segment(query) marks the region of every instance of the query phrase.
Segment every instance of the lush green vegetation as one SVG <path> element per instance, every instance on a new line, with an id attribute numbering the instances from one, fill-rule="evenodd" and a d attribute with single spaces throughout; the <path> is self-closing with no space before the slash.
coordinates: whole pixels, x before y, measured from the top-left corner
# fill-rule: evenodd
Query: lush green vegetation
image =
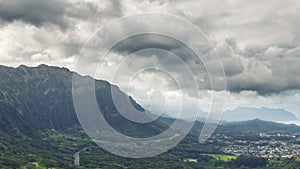
<path id="1" fill-rule="evenodd" d="M 1 139 L 0 168 L 25 168 L 29 169 L 34 168 L 38 168 L 42 169 L 47 168 L 77 168 L 73 165 L 74 161 L 73 156 L 75 152 L 81 151 L 80 156 L 80 161 L 81 165 L 79 168 L 105 168 L 109 169 L 116 168 L 116 169 L 123 168 L 194 168 L 205 168 L 210 169 L 217 168 L 221 169 L 238 168 L 266 168 L 266 167 L 275 169 L 284 168 L 291 169 L 300 167 L 300 162 L 295 158 L 276 158 L 268 160 L 262 158 L 247 156 L 238 156 L 238 157 L 222 153 L 215 144 L 209 144 L 187 143 L 183 142 L 173 149 L 165 153 L 151 158 L 135 159 L 125 158 L 117 156 L 105 151 L 93 143 L 80 128 L 74 127 L 63 132 L 54 130 L 48 130 L 40 133 L 41 138 L 37 139 L 24 138 L 14 139 L 6 137 Z M 186 159 L 196 159 L 197 163 L 184 161 Z"/>

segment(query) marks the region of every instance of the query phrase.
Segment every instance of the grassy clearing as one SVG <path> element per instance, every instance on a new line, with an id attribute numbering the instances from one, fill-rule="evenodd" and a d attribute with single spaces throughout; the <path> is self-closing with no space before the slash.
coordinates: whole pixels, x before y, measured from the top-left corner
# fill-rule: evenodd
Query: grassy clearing
<path id="1" fill-rule="evenodd" d="M 25 166 L 21 167 L 21 169 L 29 169 L 33 168 L 38 169 L 46 169 L 46 167 L 44 167 L 40 166 L 38 162 L 33 162 Z M 51 169 L 50 167 L 49 169 Z"/>
<path id="2" fill-rule="evenodd" d="M 202 155 L 206 155 L 214 158 L 218 160 L 224 161 L 228 161 L 233 160 L 237 158 L 238 157 L 233 155 L 219 154 L 204 154 Z"/>

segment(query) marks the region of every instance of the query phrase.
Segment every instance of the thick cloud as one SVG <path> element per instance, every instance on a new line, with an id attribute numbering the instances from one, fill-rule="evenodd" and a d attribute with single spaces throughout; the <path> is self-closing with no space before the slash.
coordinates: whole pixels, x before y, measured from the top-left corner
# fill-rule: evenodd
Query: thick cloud
<path id="1" fill-rule="evenodd" d="M 0 17 L 4 20 L 8 22 L 10 22 L 16 20 L 21 20 L 37 26 L 41 26 L 43 24 L 48 22 L 59 25 L 63 27 L 67 27 L 66 22 L 64 19 L 64 15 L 66 11 L 66 7 L 69 5 L 63 1 L 59 0 L 50 0 L 52 1 L 44 0 L 38 0 L 40 1 L 32 0 L 15 0 L 9 1 L 1 0 L 0 3 Z"/>
<path id="2" fill-rule="evenodd" d="M 223 64 L 225 73 L 227 77 L 228 86 L 228 90 L 232 92 L 239 92 L 244 90 L 248 91 L 249 90 L 256 91 L 262 95 L 281 92 L 281 91 L 299 89 L 300 85 L 299 76 L 297 69 L 300 64 L 300 60 L 297 56 L 297 52 L 294 56 L 296 48 L 292 46 L 288 48 L 273 46 L 255 51 L 244 51 L 237 46 L 236 40 L 231 38 L 224 41 L 216 46 L 221 56 L 221 60 Z M 149 48 L 157 48 L 169 51 L 181 58 L 191 69 L 196 68 L 195 72 L 203 72 L 205 68 L 196 55 L 190 51 L 186 46 L 175 40 L 164 36 L 150 34 L 146 35 L 141 35 L 129 38 L 116 45 L 113 51 L 123 53 L 124 56 L 142 49 Z M 170 59 L 166 57 L 160 56 L 161 63 L 165 63 L 164 66 L 172 65 L 176 71 L 176 65 L 172 64 Z M 218 60 L 212 60 L 204 64 L 212 70 L 216 67 Z M 138 63 L 142 65 L 147 63 L 150 61 L 146 61 L 146 63 Z M 204 86 L 209 88 L 209 84 Z M 216 72 L 214 75 L 219 76 Z M 177 71 L 180 71 L 179 66 Z M 151 53 L 145 56 L 151 55 Z"/>
<path id="3" fill-rule="evenodd" d="M 210 40 L 214 49 L 218 51 L 226 73 L 228 91 L 235 100 L 241 98 L 242 102 L 248 103 L 247 98 L 249 93 L 254 93 L 248 101 L 267 99 L 270 106 L 273 98 L 279 100 L 277 97 L 287 98 L 293 95 L 291 91 L 300 91 L 300 75 L 299 71 L 300 63 L 300 24 L 299 17 L 300 3 L 293 0 L 242 1 L 238 0 L 226 1 L 217 1 L 205 0 L 201 1 L 165 0 L 142 1 L 128 0 L 65 0 L 14 0 L 8 1 L 0 0 L 0 64 L 16 66 L 22 64 L 35 65 L 43 63 L 68 67 L 72 69 L 73 63 L 81 48 L 95 31 L 113 20 L 123 16 L 146 12 L 161 12 L 183 17 L 197 26 Z M 161 36 L 143 36 L 130 38 L 118 44 L 113 52 L 113 57 L 104 60 L 106 69 L 103 73 L 103 77 L 110 77 L 115 64 L 122 61 L 128 53 L 134 52 L 145 47 L 152 47 L 167 50 L 177 55 L 193 69 L 200 73 L 195 75 L 202 90 L 210 90 L 209 78 L 202 63 L 183 45 L 172 39 Z M 150 54 L 141 52 L 134 55 L 135 61 L 140 67 L 159 64 L 175 72 L 180 72 L 182 67 L 168 58 L 172 55 L 158 59 Z M 122 26 L 115 30 L 115 35 L 124 34 L 133 29 L 138 30 L 138 26 L 132 24 Z M 133 62 L 124 62 L 124 72 L 129 74 L 123 79 L 130 78 L 130 74 L 134 73 Z M 161 29 L 176 33 L 176 27 L 167 20 L 160 25 Z M 86 70 L 99 62 L 97 57 L 86 58 Z M 216 67 L 218 61 L 213 59 L 209 60 L 204 64 L 212 69 Z M 203 56 L 208 57 L 212 48 L 204 48 L 200 46 Z M 216 69 L 210 76 L 214 78 L 220 78 L 220 73 Z M 91 51 L 91 56 L 99 56 L 99 50 Z M 155 26 L 152 21 L 148 21 L 147 27 Z M 191 82 L 186 80 L 186 87 Z M 136 83 L 141 85 L 143 79 Z M 186 93 L 193 93 L 192 89 Z M 193 34 L 186 37 L 192 38 Z M 296 104 L 288 100 L 292 105 Z M 121 86 L 127 84 L 117 84 Z"/>
<path id="4" fill-rule="evenodd" d="M 52 24 L 57 25 L 61 28 L 66 29 L 69 27 L 74 25 L 73 20 L 79 19 L 84 20 L 89 19 L 89 20 L 93 19 L 99 21 L 97 19 L 105 17 L 118 17 L 122 16 L 122 11 L 120 2 L 117 0 L 113 0 L 109 2 L 102 2 L 102 5 L 106 5 L 104 8 L 100 8 L 92 1 L 85 2 L 83 1 L 75 1 L 53 0 L 38 0 L 40 1 L 32 0 L 14 0 L 10 1 L 0 0 L 0 17 L 3 21 L 10 22 L 17 20 L 20 20 L 34 25 L 38 27 L 48 23 Z"/>
<path id="5" fill-rule="evenodd" d="M 72 68 L 72 62 L 86 41 L 105 20 L 115 18 L 122 15 L 121 5 L 119 1 L 104 1 L 99 4 L 98 1 L 93 1 L 89 0 L 83 1 L 78 1 L 74 0 L 66 1 L 57 0 L 51 1 L 18 0 L 8 1 L 0 0 L 0 47 L 0 64 L 16 66 L 23 64 L 27 64 L 33 66 L 43 63 L 54 65 L 65 66 Z"/>
<path id="6" fill-rule="evenodd" d="M 247 56 L 247 53 L 242 53 L 241 62 L 244 67 L 244 71 L 237 75 L 236 76 L 228 77 L 228 90 L 235 92 L 239 92 L 243 90 L 250 90 L 255 91 L 263 95 L 282 92 L 282 91 L 300 89 L 300 78 L 298 68 L 300 65 L 300 61 L 297 53 L 293 52 L 299 47 L 291 48 L 281 48 L 277 46 L 271 46 L 267 48 L 256 52 L 252 52 L 251 56 Z M 234 65 L 234 62 L 230 63 Z"/>
<path id="7" fill-rule="evenodd" d="M 150 34 L 144 34 L 130 37 L 124 40 L 123 40 L 113 47 L 113 52 L 119 52 L 124 54 L 124 55 L 133 53 L 138 51 L 141 50 L 149 48 L 155 48 L 165 50 L 170 52 L 177 56 L 184 62 L 192 61 L 200 64 L 201 61 L 191 49 L 182 42 L 173 38 L 174 37 L 169 37 L 164 35 L 156 34 L 148 33 Z"/>
<path id="8" fill-rule="evenodd" d="M 129 54 L 143 49 L 150 48 L 157 48 L 165 50 L 171 50 L 179 48 L 182 48 L 180 47 L 184 45 L 183 44 L 176 40 L 174 38 L 156 34 L 152 34 L 148 33 L 150 34 L 145 34 L 133 36 L 121 41 L 113 48 L 115 53 L 116 52 L 126 53 Z"/>

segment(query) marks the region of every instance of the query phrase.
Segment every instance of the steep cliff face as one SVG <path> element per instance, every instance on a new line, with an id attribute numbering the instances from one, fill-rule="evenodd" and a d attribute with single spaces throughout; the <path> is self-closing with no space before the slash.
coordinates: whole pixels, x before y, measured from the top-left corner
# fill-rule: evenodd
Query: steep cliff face
<path id="1" fill-rule="evenodd" d="M 36 131 L 47 129 L 64 130 L 75 125 L 79 125 L 79 123 L 74 108 L 72 96 L 72 81 L 73 73 L 64 68 L 53 67 L 45 65 L 41 65 L 37 67 L 32 67 L 20 66 L 17 68 L 13 68 L 1 66 L 0 69 L 0 129 L 3 132 L 13 134 L 22 133 L 26 135 L 29 135 Z M 121 132 L 131 135 L 139 135 L 143 136 L 145 133 L 152 135 L 160 133 L 167 126 L 158 121 L 153 122 L 146 124 L 141 124 L 135 123 L 126 119 L 118 112 L 113 103 L 111 95 L 111 88 L 116 86 L 110 85 L 107 81 L 96 80 L 96 95 L 99 107 L 107 121 L 115 128 Z M 124 96 L 124 103 L 130 103 L 137 109 L 143 111 L 145 110 L 130 97 L 118 90 Z"/>

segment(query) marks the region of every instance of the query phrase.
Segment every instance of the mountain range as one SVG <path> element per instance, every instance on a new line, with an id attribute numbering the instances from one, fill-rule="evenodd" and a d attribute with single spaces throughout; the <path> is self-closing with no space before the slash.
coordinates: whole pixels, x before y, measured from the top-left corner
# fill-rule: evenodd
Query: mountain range
<path id="1" fill-rule="evenodd" d="M 223 122 L 221 123 L 228 122 L 245 121 L 250 120 L 259 119 L 267 121 L 279 122 L 298 121 L 297 117 L 294 114 L 283 109 L 276 109 L 263 107 L 259 108 L 247 107 L 238 107 L 232 110 L 227 110 L 223 112 L 222 120 Z M 201 112 L 198 118 L 199 121 L 203 121 L 205 120 L 208 113 L 203 111 L 199 111 Z"/>
<path id="2" fill-rule="evenodd" d="M 223 120 L 228 121 L 243 121 L 256 119 L 256 118 L 267 121 L 296 121 L 297 119 L 297 117 L 293 114 L 283 109 L 273 109 L 264 107 L 258 108 L 242 107 L 238 107 L 238 108 L 224 112 L 223 116 Z"/>
<path id="3" fill-rule="evenodd" d="M 0 66 L 0 167 L 9 168 L 19 168 L 37 161 L 47 166 L 61 166 L 61 168 L 75 168 L 72 164 L 72 154 L 87 147 L 95 146 L 91 140 L 83 131 L 77 118 L 73 103 L 72 94 L 72 78 L 74 74 L 79 75 L 64 68 L 42 65 L 35 67 L 29 67 L 22 65 L 16 68 Z M 110 84 L 109 82 L 101 80 L 95 80 L 95 92 L 99 108 L 108 123 L 116 130 L 126 135 L 134 137 L 148 137 L 156 135 L 166 130 L 175 120 L 171 118 L 161 117 L 152 122 L 143 124 L 134 122 L 127 119 L 120 114 L 114 105 L 111 94 L 112 88 L 119 93 L 121 101 L 127 104 L 132 104 L 134 108 L 138 109 L 142 112 L 148 112 L 131 97 L 122 92 L 118 87 Z M 256 119 L 250 121 L 234 123 L 229 123 L 218 126 L 217 133 L 245 133 L 249 131 L 255 133 L 270 131 L 289 132 L 295 132 L 300 131 L 300 127 L 295 125 L 287 125 L 264 121 Z M 198 142 L 199 134 L 203 126 L 203 122 L 196 121 L 188 136 L 182 142 L 188 145 L 201 146 Z M 112 158 L 111 156 L 107 156 L 108 152 L 101 150 L 97 150 L 99 154 L 102 154 L 101 158 Z M 205 145 L 202 152 L 210 152 L 213 147 L 207 150 L 207 145 Z M 96 163 L 97 160 L 86 159 L 87 163 Z M 197 151 L 193 149 L 185 151 L 190 152 Z M 88 155 L 89 158 L 95 158 L 94 155 Z M 288 113 L 277 113 L 282 116 Z M 86 78 L 92 78 L 82 76 L 83 80 Z M 97 166 L 93 164 L 90 168 Z M 187 123 L 184 120 L 180 123 Z M 112 157 L 116 160 L 120 158 Z"/>
<path id="4" fill-rule="evenodd" d="M 16 68 L 0 66 L 0 131 L 13 136 L 25 134 L 32 137 L 38 131 L 47 129 L 64 130 L 70 127 L 80 125 L 74 109 L 72 97 L 72 78 L 74 73 L 65 68 L 54 67 L 41 64 L 37 67 L 29 67 L 22 65 Z M 174 120 L 171 118 L 161 117 L 152 122 L 144 124 L 136 123 L 132 121 L 128 120 L 119 113 L 114 104 L 112 99 L 111 92 L 112 87 L 119 92 L 124 103 L 132 104 L 137 109 L 141 111 L 146 111 L 131 97 L 122 92 L 117 86 L 112 85 L 108 82 L 100 80 L 95 80 L 97 102 L 106 120 L 117 130 L 131 136 L 149 136 L 157 134 L 168 128 Z M 224 112 L 223 117 L 223 121 L 244 121 L 258 119 L 269 121 L 285 121 L 296 120 L 296 116 L 282 109 L 256 108 L 240 107 L 236 109 Z M 202 126 L 203 123 L 200 122 L 198 126 Z M 82 77 L 83 78 L 92 78 L 90 77 Z"/>

